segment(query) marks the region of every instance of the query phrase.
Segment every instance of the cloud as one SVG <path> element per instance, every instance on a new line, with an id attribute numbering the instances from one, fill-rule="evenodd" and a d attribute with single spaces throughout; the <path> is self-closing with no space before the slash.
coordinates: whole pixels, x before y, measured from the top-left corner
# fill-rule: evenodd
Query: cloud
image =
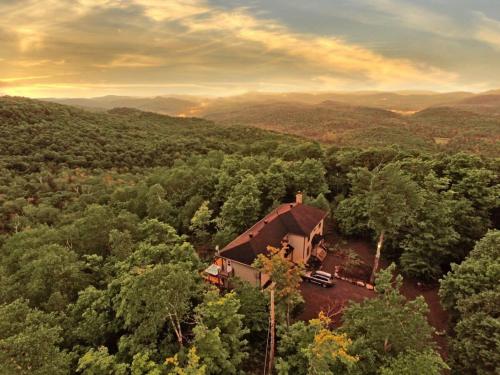
<path id="1" fill-rule="evenodd" d="M 463 34 L 463 28 L 459 25 L 450 17 L 445 14 L 440 13 L 425 7 L 403 0 L 361 0 L 362 5 L 363 4 L 391 16 L 393 21 L 403 25 L 407 28 L 436 34 L 447 37 L 453 37 Z M 372 18 L 378 19 L 376 16 Z M 359 2 L 360 0 L 354 0 Z"/>
<path id="2" fill-rule="evenodd" d="M 134 0 L 134 3 L 143 7 L 145 14 L 156 21 L 175 20 L 184 19 L 210 12 L 211 8 L 206 4 L 200 1 L 194 0 L 170 0 L 166 1 L 162 0 Z"/>
<path id="3" fill-rule="evenodd" d="M 44 59 L 37 60 L 35 59 L 28 59 L 24 60 L 16 60 L 11 63 L 13 63 L 18 66 L 23 67 L 30 68 L 40 66 L 52 65 L 53 66 L 61 65 L 65 64 L 65 60 L 63 59 L 58 60 Z M 0 59 L 1 62 L 3 60 L 1 59 Z"/>
<path id="4" fill-rule="evenodd" d="M 478 22 L 475 37 L 479 40 L 489 44 L 493 47 L 500 50 L 500 21 L 495 20 L 488 17 L 483 14 L 478 12 L 477 14 Z"/>
<path id="5" fill-rule="evenodd" d="M 500 48 L 500 21 L 487 17 L 484 13 L 469 9 L 462 9 L 469 21 L 467 22 L 460 22 L 448 15 L 436 11 L 426 7 L 414 4 L 404 0 L 375 0 L 366 2 L 366 0 L 353 0 L 369 6 L 372 8 L 391 16 L 393 21 L 405 27 L 451 39 L 460 40 L 471 40 L 480 42 L 496 48 Z M 371 17 L 379 22 L 381 21 L 376 17 Z"/>
<path id="6" fill-rule="evenodd" d="M 348 43 L 340 38 L 328 37 L 296 33 L 285 26 L 273 20 L 256 18 L 243 8 L 230 11 L 213 9 L 202 18 L 190 19 L 183 19 L 184 26 L 194 33 L 218 32 L 222 35 L 229 35 L 241 41 L 256 43 L 268 51 L 278 51 L 331 72 L 345 72 L 357 74 L 374 81 L 387 81 L 391 83 L 417 79 L 431 82 L 454 79 L 454 75 L 432 67 L 415 64 L 408 60 L 402 59 L 388 58 L 357 45 Z"/>
<path id="7" fill-rule="evenodd" d="M 40 79 L 48 78 L 52 77 L 49 75 L 46 75 L 42 76 L 30 76 L 16 77 L 12 77 L 2 78 L 1 77 L 0 82 L 7 83 L 18 82 L 22 82 Z"/>
<path id="8" fill-rule="evenodd" d="M 89 90 L 101 90 L 106 86 L 125 91 L 153 89 L 207 90 L 212 87 L 220 91 L 254 89 L 347 89 L 351 87 L 404 88 L 426 87 L 431 88 L 452 86 L 460 77 L 452 71 L 408 58 L 387 55 L 337 35 L 323 35 L 298 31 L 291 26 L 246 7 L 220 8 L 204 0 L 45 0 L 42 7 L 38 0 L 0 1 L 0 48 L 3 58 L 10 56 L 4 63 L 0 77 L 40 77 L 30 81 L 34 90 L 76 90 L 77 86 Z M 456 27 L 449 19 L 418 8 L 406 2 L 391 0 L 370 1 L 379 12 L 391 12 L 394 19 L 404 13 L 402 20 L 412 27 L 451 35 L 456 32 Z M 495 40 L 490 26 L 478 38 Z M 28 90 L 24 82 L 14 80 L 10 85 L 18 84 Z"/>
<path id="9" fill-rule="evenodd" d="M 164 60 L 158 57 L 150 56 L 146 55 L 132 54 L 124 54 L 115 57 L 110 62 L 102 64 L 95 64 L 96 67 L 109 69 L 116 68 L 145 68 L 162 66 L 164 64 Z"/>

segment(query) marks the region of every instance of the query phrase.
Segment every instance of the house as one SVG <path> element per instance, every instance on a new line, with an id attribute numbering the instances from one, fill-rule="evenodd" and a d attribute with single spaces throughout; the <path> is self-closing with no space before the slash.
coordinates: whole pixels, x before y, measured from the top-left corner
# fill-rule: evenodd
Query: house
<path id="1" fill-rule="evenodd" d="M 228 286 L 228 282 L 231 277 L 237 277 L 250 283 L 255 286 L 264 287 L 269 280 L 269 275 L 259 272 L 252 264 L 259 254 L 268 254 L 268 245 L 283 250 L 283 255 L 295 263 L 306 263 L 312 255 L 322 259 L 326 253 L 323 248 L 323 239 L 324 221 L 327 215 L 325 211 L 302 203 L 302 194 L 298 193 L 294 203 L 283 204 L 274 209 L 262 219 L 219 251 L 214 262 L 205 272 L 207 279 L 213 283 L 222 286 Z"/>

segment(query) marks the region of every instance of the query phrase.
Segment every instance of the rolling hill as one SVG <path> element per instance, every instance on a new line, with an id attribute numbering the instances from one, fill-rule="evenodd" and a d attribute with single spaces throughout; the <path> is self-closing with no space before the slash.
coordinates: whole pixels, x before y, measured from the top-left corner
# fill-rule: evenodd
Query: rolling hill
<path id="1" fill-rule="evenodd" d="M 466 111 L 452 107 L 432 107 L 408 116 L 378 108 L 355 106 L 329 101 L 315 105 L 284 102 L 265 104 L 242 105 L 236 110 L 207 113 L 204 117 L 219 123 L 250 126 L 303 136 L 326 143 L 349 147 L 385 146 L 395 144 L 406 148 L 433 151 L 447 150 L 456 151 L 466 151 L 494 156 L 500 156 L 499 142 L 500 138 L 500 118 L 488 115 Z"/>
<path id="2" fill-rule="evenodd" d="M 237 109 L 211 113 L 206 113 L 203 117 L 219 123 L 228 124 L 241 124 L 293 134 L 300 135 L 327 143 L 336 142 L 347 132 L 355 130 L 362 126 L 366 128 L 383 126 L 396 127 L 401 125 L 401 116 L 386 110 L 364 107 L 358 107 L 331 101 L 326 101 L 316 105 L 293 102 L 280 102 L 265 104 L 257 104 L 243 105 Z"/>
<path id="3" fill-rule="evenodd" d="M 451 104 L 452 107 L 467 111 L 495 116 L 500 116 L 500 93 L 495 94 L 491 93 L 492 94 L 479 95 L 468 98 L 455 103 Z"/>
<path id="4" fill-rule="evenodd" d="M 116 96 L 111 95 L 102 97 L 88 98 L 48 98 L 44 100 L 61 104 L 76 106 L 89 109 L 99 109 L 104 110 L 119 107 L 126 107 L 169 115 L 177 115 L 188 110 L 198 104 L 192 101 L 173 97 L 164 97 L 160 96 L 154 97 L 138 97 Z"/>
<path id="5" fill-rule="evenodd" d="M 415 112 L 433 106 L 446 105 L 473 97 L 474 94 L 466 92 L 437 93 L 431 92 L 374 92 L 350 92 L 286 93 L 276 93 L 254 92 L 234 96 L 213 98 L 190 96 L 167 96 L 145 97 L 116 96 L 112 95 L 92 98 L 46 98 L 41 100 L 88 108 L 103 109 L 111 109 L 115 107 L 126 107 L 172 115 L 190 115 L 203 116 L 209 113 L 237 110 L 244 106 L 261 104 L 284 103 L 297 103 L 313 105 L 317 105 L 327 101 L 337 102 L 355 106 L 374 107 L 399 112 Z"/>
<path id="6" fill-rule="evenodd" d="M 219 150 L 228 153 L 238 152 L 252 154 L 257 154 L 262 150 L 287 150 L 303 142 L 296 138 L 247 127 L 230 127 L 218 125 L 205 119 L 172 117 L 128 108 L 118 108 L 105 112 L 93 112 L 70 106 L 17 97 L 0 97 L 0 169 L 22 172 L 38 171 L 44 168 L 57 168 L 61 167 L 74 168 L 107 169 L 113 168 L 129 170 L 136 168 L 143 168 L 172 165 L 176 159 L 181 159 L 196 154 L 205 154 L 213 150 Z"/>
<path id="7" fill-rule="evenodd" d="M 242 95 L 219 98 L 171 97 L 137 98 L 111 96 L 89 99 L 57 99 L 58 102 L 103 110 L 115 107 L 127 107 L 159 113 L 190 117 L 200 117 L 227 126 L 248 126 L 301 136 L 325 143 L 348 147 L 384 146 L 393 144 L 412 149 L 466 151 L 496 156 L 500 155 L 499 145 L 500 119 L 500 95 L 494 92 L 475 94 L 464 92 L 445 93 L 409 92 L 300 93 L 249 93 Z"/>

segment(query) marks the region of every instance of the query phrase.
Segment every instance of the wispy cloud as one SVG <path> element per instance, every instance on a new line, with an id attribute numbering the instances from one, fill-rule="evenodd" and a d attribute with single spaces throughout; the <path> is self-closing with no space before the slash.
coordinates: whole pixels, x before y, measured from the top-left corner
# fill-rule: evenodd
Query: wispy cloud
<path id="1" fill-rule="evenodd" d="M 100 90 L 107 86 L 112 90 L 153 90 L 169 89 L 209 91 L 209 86 L 223 93 L 233 90 L 257 89 L 324 90 L 358 88 L 398 89 L 405 88 L 456 88 L 463 84 L 463 78 L 455 71 L 456 65 L 449 67 L 426 60 L 424 52 L 420 57 L 398 54 L 399 49 L 377 50 L 377 43 L 363 40 L 355 42 L 345 34 L 307 31 L 277 18 L 249 7 L 217 6 L 206 0 L 45 0 L 42 7 L 38 0 L 0 1 L 0 55 L 3 59 L 0 80 L 27 93 L 29 85 L 38 92 L 54 90 Z M 478 13 L 471 20 L 465 29 L 450 16 L 407 0 L 352 0 L 370 11 L 363 15 L 382 28 L 387 20 L 402 27 L 455 40 L 474 40 L 496 48 L 500 45 L 500 22 Z M 27 81 L 5 81 L 23 77 Z"/>
<path id="2" fill-rule="evenodd" d="M 0 82 L 6 83 L 19 82 L 24 82 L 34 80 L 43 79 L 53 77 L 49 75 L 42 75 L 40 76 L 32 76 L 12 77 L 8 77 L 2 78 L 1 77 Z"/>
<path id="3" fill-rule="evenodd" d="M 500 50 L 500 21 L 495 20 L 490 18 L 486 16 L 482 13 L 477 13 L 477 19 L 479 20 L 476 31 L 475 36 L 477 39 L 489 44 L 495 48 Z"/>
<path id="4" fill-rule="evenodd" d="M 136 54 L 124 54 L 115 57 L 109 62 L 102 64 L 95 64 L 96 67 L 109 69 L 116 68 L 142 68 L 157 67 L 161 66 L 165 63 L 164 60 L 158 57 Z"/>
<path id="5" fill-rule="evenodd" d="M 462 34 L 461 27 L 452 18 L 447 15 L 417 4 L 404 0 L 361 0 L 361 3 L 393 17 L 393 21 L 403 24 L 405 27 L 440 35 L 450 37 L 456 36 Z M 377 20 L 377 16 L 372 18 Z"/>
<path id="6" fill-rule="evenodd" d="M 377 10 L 393 17 L 392 20 L 400 24 L 405 27 L 449 38 L 461 40 L 473 40 L 481 42 L 496 48 L 500 48 L 500 21 L 490 18 L 480 11 L 472 10 L 467 10 L 468 18 L 468 22 L 460 22 L 449 15 L 421 5 L 418 5 L 407 0 L 374 0 L 370 1 L 362 0 L 355 0 L 353 1 L 361 2 Z"/>
<path id="7" fill-rule="evenodd" d="M 403 83 L 406 80 L 422 79 L 431 82 L 454 79 L 454 75 L 429 66 L 422 66 L 403 59 L 388 58 L 357 45 L 349 43 L 339 38 L 303 34 L 294 32 L 285 26 L 273 20 L 256 18 L 243 7 L 229 12 L 215 8 L 203 7 L 203 17 L 189 18 L 183 18 L 182 23 L 193 33 L 200 33 L 215 32 L 231 36 L 241 41 L 259 44 L 266 51 L 276 51 L 284 53 L 297 59 L 331 72 L 342 72 L 360 74 L 364 77 L 376 82 Z"/>

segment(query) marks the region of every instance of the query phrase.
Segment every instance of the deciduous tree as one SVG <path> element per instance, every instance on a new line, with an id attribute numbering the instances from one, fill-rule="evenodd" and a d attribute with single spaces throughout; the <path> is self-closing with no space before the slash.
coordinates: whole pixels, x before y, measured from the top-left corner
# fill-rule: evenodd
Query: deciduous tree
<path id="1" fill-rule="evenodd" d="M 69 372 L 71 356 L 60 348 L 62 340 L 62 329 L 55 314 L 43 312 L 29 307 L 27 301 L 18 299 L 10 304 L 0 305 L 0 373 L 5 374 L 63 375 Z"/>
<path id="2" fill-rule="evenodd" d="M 244 337 L 249 331 L 243 325 L 243 315 L 239 313 L 240 305 L 239 301 L 235 293 L 232 292 L 220 297 L 218 291 L 213 290 L 207 293 L 202 304 L 198 305 L 195 310 L 196 314 L 195 319 L 198 325 L 193 329 L 194 335 L 193 344 L 196 348 L 202 364 L 206 365 L 206 370 L 208 374 L 237 374 L 242 362 L 248 357 L 246 345 L 248 343 Z"/>
<path id="3" fill-rule="evenodd" d="M 379 368 L 387 365 L 400 354 L 408 351 L 425 352 L 433 349 L 432 334 L 433 330 L 427 321 L 427 306 L 423 297 L 418 297 L 410 302 L 399 292 L 402 282 L 402 276 L 397 276 L 393 284 L 392 278 L 396 266 L 392 265 L 386 269 L 380 272 L 377 277 L 375 290 L 377 294 L 376 298 L 364 300 L 363 302 L 351 304 L 344 312 L 342 329 L 353 341 L 352 347 L 354 353 L 360 357 L 359 365 L 363 374 L 375 374 Z M 439 356 L 435 351 L 434 355 Z"/>
<path id="4" fill-rule="evenodd" d="M 224 228 L 231 227 L 237 232 L 241 232 L 256 221 L 259 217 L 261 209 L 260 194 L 255 178 L 251 175 L 246 175 L 243 180 L 234 187 L 229 196 L 222 207 L 218 223 L 219 229 L 223 230 Z"/>
<path id="5" fill-rule="evenodd" d="M 289 326 L 291 318 L 291 313 L 294 307 L 303 300 L 300 290 L 302 268 L 285 257 L 282 250 L 269 246 L 267 255 L 260 253 L 254 262 L 254 266 L 258 268 L 263 273 L 268 274 L 274 284 L 274 288 L 276 292 L 276 297 L 277 313 L 281 320 L 286 322 Z"/>
<path id="6" fill-rule="evenodd" d="M 439 293 L 444 306 L 452 315 L 454 326 L 455 336 L 451 341 L 451 364 L 454 371 L 465 373 L 490 374 L 498 370 L 500 359 L 498 348 L 500 344 L 500 310 L 498 302 L 500 295 L 500 287 L 498 283 L 500 276 L 500 265 L 498 261 L 500 257 L 500 230 L 489 231 L 484 238 L 479 241 L 466 259 L 460 265 L 452 264 L 452 270 L 442 279 Z"/>

